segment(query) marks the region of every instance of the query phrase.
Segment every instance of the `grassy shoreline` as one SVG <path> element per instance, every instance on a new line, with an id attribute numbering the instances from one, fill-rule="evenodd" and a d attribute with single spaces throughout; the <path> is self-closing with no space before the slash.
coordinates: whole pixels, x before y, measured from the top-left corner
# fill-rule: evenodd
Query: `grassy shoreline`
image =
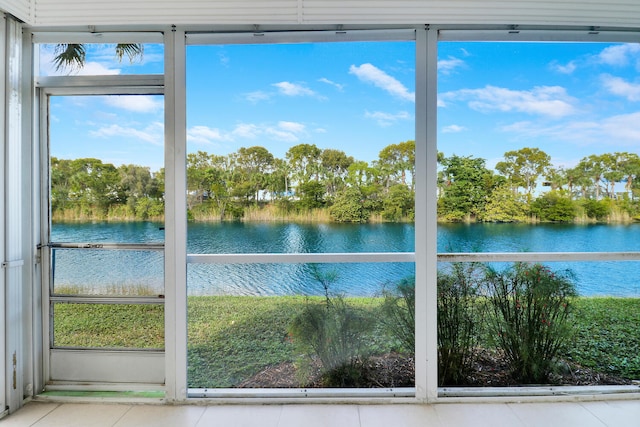
<path id="1" fill-rule="evenodd" d="M 188 299 L 188 374 L 190 387 L 232 387 L 264 368 L 283 362 L 295 362 L 298 356 L 295 344 L 289 334 L 289 323 L 306 305 L 322 298 L 295 296 L 261 297 L 233 296 L 193 296 Z M 640 380 L 640 298 L 581 297 L 576 300 L 572 319 L 577 331 L 573 343 L 564 355 L 566 359 L 583 366 L 630 379 Z M 55 304 L 56 346 L 67 346 L 159 348 L 164 346 L 164 322 L 163 305 L 130 306 L 126 309 L 112 305 Z M 378 352 L 394 351 L 397 343 L 387 336 L 382 328 L 378 328 L 373 343 Z M 377 311 L 381 298 L 348 298 L 349 302 L 365 310 Z"/>

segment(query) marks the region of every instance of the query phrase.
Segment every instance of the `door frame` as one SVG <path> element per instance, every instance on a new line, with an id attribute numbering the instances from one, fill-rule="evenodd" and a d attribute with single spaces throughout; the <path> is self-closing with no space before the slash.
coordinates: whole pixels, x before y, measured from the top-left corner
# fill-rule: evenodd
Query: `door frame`
<path id="1" fill-rule="evenodd" d="M 51 258 L 53 248 L 51 244 L 50 175 L 49 121 L 50 109 L 49 103 L 52 96 L 97 96 L 120 95 L 164 95 L 164 76 L 160 75 L 41 77 L 36 83 L 36 97 L 38 101 L 40 132 L 40 169 L 42 173 L 40 193 L 41 250 L 42 274 L 42 316 L 43 376 L 46 389 L 67 388 L 80 383 L 88 387 L 99 385 L 101 389 L 119 390 L 123 391 L 157 389 L 165 384 L 165 358 L 163 350 L 120 350 L 85 348 L 80 349 L 54 348 L 51 330 L 52 325 L 51 304 L 61 298 L 51 296 L 52 263 Z M 126 303 L 148 303 L 148 298 L 127 298 Z M 117 299 L 108 299 L 104 302 L 118 303 Z M 95 303 L 77 298 L 79 303 Z M 75 299 L 71 297 L 64 299 L 63 303 Z"/>

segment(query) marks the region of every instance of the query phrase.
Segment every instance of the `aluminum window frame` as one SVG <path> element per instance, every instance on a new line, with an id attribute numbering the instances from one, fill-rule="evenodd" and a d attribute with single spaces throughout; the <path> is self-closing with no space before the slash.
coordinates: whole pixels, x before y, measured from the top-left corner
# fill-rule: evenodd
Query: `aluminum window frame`
<path id="1" fill-rule="evenodd" d="M 210 40 L 225 40 L 220 43 L 261 43 L 314 41 L 313 37 L 342 41 L 357 34 L 370 40 L 381 40 L 381 36 L 414 30 L 416 45 L 416 136 L 416 187 L 425 190 L 416 192 L 415 253 L 400 256 L 414 259 L 416 267 L 416 385 L 414 394 L 390 399 L 390 394 L 350 395 L 326 395 L 321 392 L 297 394 L 278 390 L 256 390 L 252 397 L 259 402 L 300 402 L 301 395 L 305 396 L 303 403 L 336 401 L 359 402 L 383 401 L 419 403 L 466 401 L 470 396 L 487 397 L 494 403 L 498 395 L 507 401 L 522 401 L 533 395 L 575 400 L 577 395 L 592 397 L 603 390 L 582 387 L 569 391 L 564 397 L 558 396 L 562 392 L 546 387 L 534 389 L 504 388 L 497 394 L 492 390 L 456 389 L 456 394 L 437 386 L 437 349 L 436 286 L 438 262 L 473 261 L 563 261 L 640 260 L 640 252 L 518 253 L 437 253 L 437 214 L 436 210 L 437 190 L 437 59 L 438 41 L 619 42 L 639 42 L 640 34 L 637 30 L 621 31 L 599 30 L 595 28 L 547 27 L 521 29 L 514 26 L 491 27 L 407 25 L 405 30 L 387 29 L 343 31 L 341 26 L 321 31 L 306 31 L 306 27 L 271 27 L 265 32 L 246 27 L 226 27 L 224 33 L 180 27 L 141 33 L 110 33 L 34 32 L 31 43 L 92 42 L 136 42 L 129 36 L 135 34 L 139 41 L 164 42 L 165 68 L 164 78 L 165 120 L 165 168 L 167 181 L 165 215 L 165 402 L 196 402 L 200 396 L 188 396 L 186 368 L 187 364 L 186 267 L 191 262 L 221 262 L 227 255 L 213 256 L 187 255 L 186 242 L 186 45 L 210 44 Z M 214 395 L 219 403 L 251 401 L 250 396 L 229 390 Z M 325 254 L 309 254 L 306 261 L 321 261 Z M 62 83 L 55 91 L 62 95 L 73 91 Z M 40 159 L 40 167 L 49 154 L 46 149 Z M 46 205 L 41 208 L 40 217 L 47 217 Z M 85 88 L 88 92 L 94 82 L 87 79 Z M 38 105 L 39 92 L 36 90 L 34 105 Z M 46 130 L 39 129 L 40 139 Z M 55 80 L 48 80 L 55 87 Z"/>
<path id="2" fill-rule="evenodd" d="M 41 342 L 42 376 L 44 384 L 50 381 L 66 381 L 87 382 L 108 381 L 109 369 L 100 366 L 115 366 L 126 352 L 134 363 L 124 365 L 127 374 L 120 374 L 118 378 L 122 381 L 141 373 L 141 378 L 155 384 L 163 383 L 165 378 L 165 349 L 136 349 L 64 348 L 54 347 L 52 306 L 57 303 L 102 304 L 156 304 L 166 306 L 166 299 L 158 297 L 98 297 L 53 295 L 51 255 L 56 248 L 64 248 L 68 244 L 51 242 L 50 182 L 49 111 L 50 97 L 56 96 L 159 95 L 165 97 L 165 84 L 164 75 L 147 75 L 83 76 L 34 76 L 34 104 L 38 112 L 35 118 L 39 131 L 36 143 L 40 154 L 39 167 L 42 172 L 39 187 L 40 237 L 39 254 L 41 265 L 41 305 L 42 317 Z M 113 390 L 135 390 L 149 386 L 139 381 L 112 385 Z M 75 250 L 80 246 L 99 246 L 103 250 L 135 248 L 135 245 L 99 244 L 75 244 Z M 165 249 L 157 244 L 148 244 L 145 249 L 155 251 Z M 64 360 L 68 356 L 83 363 L 70 363 Z M 92 371 L 92 363 L 97 363 L 98 367 Z M 96 375 L 93 381 L 91 376 L 94 371 Z"/>
<path id="3" fill-rule="evenodd" d="M 545 43 L 549 42 L 568 43 L 638 43 L 640 39 L 640 31 L 622 31 L 600 30 L 595 27 L 580 30 L 563 28 L 521 29 L 517 26 L 510 26 L 503 29 L 438 28 L 438 41 L 452 42 L 516 42 Z M 487 398 L 491 401 L 501 398 L 505 401 L 519 400 L 526 398 L 557 396 L 602 395 L 613 394 L 617 395 L 631 393 L 640 395 L 640 387 L 635 386 L 594 386 L 558 387 L 549 386 L 531 387 L 487 387 L 483 388 L 471 387 L 462 387 L 453 389 L 445 387 L 438 387 L 435 401 L 463 401 L 469 398 Z M 535 262 L 582 261 L 640 261 L 640 251 L 628 251 L 624 252 L 507 252 L 461 253 L 437 253 L 437 262 Z M 437 120 L 432 123 L 432 127 L 437 127 Z"/>
<path id="4" fill-rule="evenodd" d="M 418 34 L 426 30 L 410 28 L 403 29 L 383 30 L 361 30 L 266 32 L 242 33 L 185 33 L 185 46 L 237 44 L 282 44 L 375 41 L 379 42 L 396 41 L 414 41 L 416 51 L 416 69 L 418 62 L 427 59 L 424 55 L 426 39 Z M 186 254 L 186 264 L 196 264 L 315 263 L 376 263 L 393 262 L 414 263 L 416 267 L 416 288 L 421 287 L 421 283 L 426 283 L 426 279 L 416 260 L 422 255 L 417 238 L 415 252 L 349 253 L 272 253 L 268 254 L 254 253 L 232 254 Z M 418 391 L 428 388 L 416 379 L 416 388 L 388 389 L 323 389 L 310 391 L 306 389 L 282 389 L 269 393 L 264 390 L 202 389 L 198 388 L 188 389 L 188 397 L 194 398 L 263 397 L 270 394 L 275 398 L 307 397 L 316 398 L 331 396 L 338 396 L 342 398 L 401 397 L 418 397 Z M 417 145 L 426 145 L 426 129 L 417 123 L 423 123 L 416 114 L 416 131 L 414 137 Z M 416 223 L 419 216 L 426 218 L 425 213 L 418 206 L 416 200 Z M 417 71 L 414 76 L 417 86 L 423 87 Z M 420 178 L 416 177 L 416 187 Z M 416 154 L 416 165 L 419 162 Z"/>

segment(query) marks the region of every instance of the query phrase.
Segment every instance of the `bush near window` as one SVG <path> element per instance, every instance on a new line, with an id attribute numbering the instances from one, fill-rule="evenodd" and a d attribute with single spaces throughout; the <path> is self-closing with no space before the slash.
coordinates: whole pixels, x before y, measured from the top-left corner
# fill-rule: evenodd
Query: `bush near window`
<path id="1" fill-rule="evenodd" d="M 484 317 L 484 305 L 480 300 L 483 285 L 482 278 L 477 275 L 477 267 L 473 264 L 454 263 L 449 271 L 439 270 L 437 283 L 438 291 L 437 308 L 438 324 L 438 385 L 453 385 L 464 384 L 473 367 L 475 350 L 479 346 L 480 332 Z"/>
<path id="2" fill-rule="evenodd" d="M 489 293 L 488 302 L 493 315 L 489 317 L 489 329 L 499 348 L 503 350 L 515 380 L 522 384 L 539 384 L 547 382 L 557 358 L 574 332 L 572 325 L 568 322 L 573 300 L 578 295 L 570 272 L 554 272 L 541 264 L 516 263 L 511 267 L 501 271 L 488 267 L 485 275 L 486 285 Z"/>
<path id="3" fill-rule="evenodd" d="M 330 286 L 337 278 L 337 274 L 331 271 L 323 273 L 317 266 L 311 265 L 311 274 L 322 286 L 326 297 L 322 303 L 308 302 L 300 313 L 293 320 L 288 331 L 303 353 L 308 356 L 315 355 L 321 361 L 323 370 L 323 382 L 325 387 L 359 387 L 365 380 L 364 360 L 368 356 L 370 348 L 368 342 L 375 323 L 366 312 L 349 304 L 341 295 L 331 295 Z M 306 358 L 301 361 L 303 365 L 301 372 L 308 372 L 310 359 Z"/>

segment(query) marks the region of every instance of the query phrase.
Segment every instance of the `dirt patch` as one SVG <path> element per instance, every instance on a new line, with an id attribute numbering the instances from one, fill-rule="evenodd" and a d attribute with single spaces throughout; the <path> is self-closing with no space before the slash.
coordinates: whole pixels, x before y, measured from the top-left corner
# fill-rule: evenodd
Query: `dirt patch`
<path id="1" fill-rule="evenodd" d="M 372 357 L 366 360 L 362 369 L 362 377 L 358 379 L 358 383 L 350 386 L 362 388 L 414 387 L 415 362 L 413 357 L 394 353 L 384 355 Z M 314 361 L 309 366 L 308 382 L 301 384 L 297 367 L 293 362 L 286 362 L 266 368 L 236 386 L 242 388 L 314 388 L 327 387 L 326 382 L 322 375 L 321 363 Z M 476 356 L 476 362 L 473 370 L 468 377 L 465 386 L 478 387 L 501 387 L 522 385 L 516 383 L 511 377 L 507 364 L 498 352 L 479 350 Z M 596 385 L 630 385 L 631 381 L 610 375 L 600 373 L 590 369 L 567 363 L 561 362 L 558 366 L 558 372 L 552 374 L 549 383 L 543 385 L 571 385 L 575 386 Z"/>

